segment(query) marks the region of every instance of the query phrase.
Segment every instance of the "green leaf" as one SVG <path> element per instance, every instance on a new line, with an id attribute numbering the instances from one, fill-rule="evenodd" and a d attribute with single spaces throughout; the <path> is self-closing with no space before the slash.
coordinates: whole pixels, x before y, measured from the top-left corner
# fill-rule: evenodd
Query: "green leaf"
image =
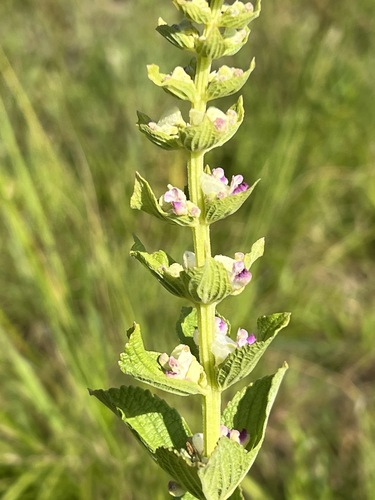
<path id="1" fill-rule="evenodd" d="M 219 387 L 223 390 L 246 377 L 253 370 L 264 353 L 279 331 L 288 325 L 290 318 L 290 313 L 276 313 L 269 316 L 263 316 L 259 318 L 257 323 L 258 327 L 257 338 L 256 342 L 250 345 L 235 349 L 218 368 L 217 377 Z"/>
<path id="2" fill-rule="evenodd" d="M 160 73 L 159 66 L 153 64 L 147 66 L 149 79 L 158 86 L 162 88 L 167 92 L 170 93 L 183 100 L 193 101 L 196 90 L 195 84 L 191 78 L 182 67 L 177 66 L 170 75 L 166 74 Z"/>
<path id="3" fill-rule="evenodd" d="M 199 478 L 200 477 L 205 498 L 212 500 L 223 500 L 227 499 L 232 495 L 243 479 L 247 472 L 248 468 L 248 454 L 241 445 L 226 437 L 221 437 L 206 466 L 198 471 Z"/>
<path id="4" fill-rule="evenodd" d="M 230 56 L 236 54 L 247 42 L 250 32 L 249 27 L 244 27 L 240 29 L 229 28 L 225 28 L 222 33 L 218 27 L 214 27 L 207 38 L 202 36 L 197 39 L 196 46 L 196 51 L 205 57 L 216 59 L 226 56 Z"/>
<path id="5" fill-rule="evenodd" d="M 244 498 L 243 493 L 241 487 L 239 486 L 229 498 L 229 500 L 245 500 L 245 496 Z"/>
<path id="6" fill-rule="evenodd" d="M 197 346 L 194 341 L 194 335 L 198 325 L 196 308 L 190 307 L 182 307 L 180 317 L 176 325 L 176 331 L 179 339 L 182 344 L 188 345 L 192 354 L 199 360 L 199 350 Z"/>
<path id="7" fill-rule="evenodd" d="M 149 184 L 137 171 L 133 194 L 130 201 L 131 208 L 143 211 L 158 218 L 167 222 L 181 226 L 187 226 L 191 227 L 197 225 L 198 221 L 198 218 L 187 215 L 181 215 L 179 216 L 175 214 L 166 212 L 162 209 Z"/>
<path id="8" fill-rule="evenodd" d="M 229 280 L 228 273 L 222 264 L 213 258 L 209 258 L 204 266 L 190 269 L 185 272 L 189 279 L 187 283 L 187 287 L 191 296 L 196 302 L 200 302 L 204 304 L 210 304 L 219 302 L 232 293 L 232 287 Z"/>
<path id="9" fill-rule="evenodd" d="M 183 500 L 195 500 L 199 497 L 197 497 L 193 495 L 188 492 L 186 493 L 181 497 L 179 497 Z"/>
<path id="10" fill-rule="evenodd" d="M 219 21 L 219 26 L 225 27 L 238 28 L 236 29 L 242 28 L 249 24 L 252 21 L 259 16 L 261 8 L 261 0 L 257 0 L 255 7 L 253 11 L 248 10 L 245 6 L 249 5 L 237 0 L 231 5 L 224 5 L 221 12 L 223 12 Z"/>
<path id="11" fill-rule="evenodd" d="M 223 412 L 222 419 L 222 423 L 231 429 L 235 429 L 239 430 L 246 429 L 250 436 L 250 440 L 246 448 L 248 450 L 247 459 L 247 471 L 251 467 L 260 449 L 264 439 L 268 418 L 282 380 L 288 367 L 286 363 L 276 373 L 258 380 L 248 387 L 238 392 Z"/>
<path id="12" fill-rule="evenodd" d="M 263 238 L 259 238 L 252 246 L 250 252 L 246 253 L 245 256 L 244 261 L 245 267 L 249 270 L 254 262 L 259 258 L 263 256 L 264 252 L 265 239 Z"/>
<path id="13" fill-rule="evenodd" d="M 227 271 L 221 262 L 219 262 L 213 258 L 208 259 L 204 266 L 198 267 L 184 268 L 162 250 L 149 254 L 144 251 L 144 247 L 138 239 L 129 254 L 134 257 L 145 266 L 158 281 L 171 293 L 179 297 L 183 297 L 195 303 L 211 304 L 219 302 L 229 295 L 234 294 L 228 275 Z"/>
<path id="14" fill-rule="evenodd" d="M 205 0 L 172 0 L 173 4 L 189 19 L 194 22 L 202 24 L 206 24 L 210 21 L 211 17 L 211 10 L 207 1 Z"/>
<path id="15" fill-rule="evenodd" d="M 196 500 L 197 498 L 197 497 L 193 495 L 188 492 L 184 494 L 181 498 L 183 500 Z"/>
<path id="16" fill-rule="evenodd" d="M 138 122 L 137 124 L 140 131 L 145 134 L 150 141 L 163 149 L 170 150 L 180 149 L 182 145 L 179 139 L 180 135 L 180 128 L 186 126 L 182 118 L 181 113 L 176 107 L 172 111 L 156 123 L 147 115 L 138 111 L 137 110 Z"/>
<path id="17" fill-rule="evenodd" d="M 233 214 L 240 208 L 250 195 L 255 187 L 259 180 L 250 187 L 245 191 L 218 199 L 212 200 L 206 197 L 205 204 L 205 220 L 207 224 L 211 224 L 227 217 Z"/>
<path id="18" fill-rule="evenodd" d="M 172 477 L 177 482 L 197 498 L 199 499 L 206 500 L 202 493 L 201 484 L 198 475 L 198 470 L 196 465 L 192 465 L 191 461 L 174 449 L 158 448 L 155 453 L 155 457 L 159 466 Z"/>
<path id="19" fill-rule="evenodd" d="M 146 252 L 142 244 L 137 240 L 136 244 L 131 248 L 130 255 L 135 258 L 148 269 L 151 273 L 162 285 L 165 288 L 171 293 L 179 297 L 191 298 L 187 292 L 183 281 L 179 276 L 183 272 L 183 268 L 167 254 L 161 250 L 150 254 Z M 171 266 L 175 266 L 180 272 L 173 273 L 170 269 L 175 269 Z"/>
<path id="20" fill-rule="evenodd" d="M 119 366 L 124 373 L 132 376 L 136 379 L 168 392 L 184 396 L 192 394 L 205 394 L 205 389 L 198 384 L 190 381 L 167 377 L 160 365 L 158 359 L 161 353 L 150 351 L 146 351 L 143 344 L 139 325 L 135 324 L 132 328 L 128 330 L 129 341 L 125 346 L 125 350 L 120 356 Z"/>
<path id="21" fill-rule="evenodd" d="M 174 447 L 178 449 L 184 448 L 191 433 L 186 423 L 176 410 L 168 406 L 166 402 L 150 392 L 139 387 L 129 387 L 123 386 L 120 388 L 112 388 L 108 390 L 90 390 L 89 393 L 97 398 L 118 416 L 120 416 L 136 437 L 146 448 L 152 455 L 158 447 Z"/>
<path id="22" fill-rule="evenodd" d="M 192 434 L 186 423 L 176 410 L 168 406 L 166 402 L 148 391 L 137 387 L 122 387 L 118 389 L 113 388 L 106 391 L 102 390 L 89 390 L 90 394 L 96 397 L 124 421 L 134 435 L 152 456 L 158 465 L 198 499 L 204 499 L 201 488 L 201 484 L 197 474 L 197 466 L 177 450 L 185 450 L 186 444 Z"/>
<path id="23" fill-rule="evenodd" d="M 231 68 L 225 65 L 221 66 L 218 71 L 214 73 L 214 75 L 208 84 L 206 96 L 208 101 L 211 100 L 228 96 L 238 92 L 246 82 L 255 67 L 255 59 L 253 59 L 248 70 L 244 72 L 241 70 L 235 68 Z"/>
<path id="24" fill-rule="evenodd" d="M 180 24 L 173 24 L 172 26 L 168 26 L 166 22 L 163 19 L 159 18 L 158 26 L 156 29 L 165 39 L 178 48 L 195 52 L 195 48 L 196 42 L 200 35 L 198 30 L 195 28 L 191 22 L 187 20 L 183 20 Z"/>
<path id="25" fill-rule="evenodd" d="M 187 150 L 195 152 L 198 151 L 207 151 L 220 146 L 229 140 L 235 134 L 242 122 L 244 117 L 244 110 L 242 97 L 240 97 L 235 105 L 230 108 L 226 114 L 214 107 L 209 108 L 202 116 L 198 113 L 195 117 L 195 111 L 191 112 L 190 121 L 190 125 L 180 130 L 180 138 L 183 145 Z"/>

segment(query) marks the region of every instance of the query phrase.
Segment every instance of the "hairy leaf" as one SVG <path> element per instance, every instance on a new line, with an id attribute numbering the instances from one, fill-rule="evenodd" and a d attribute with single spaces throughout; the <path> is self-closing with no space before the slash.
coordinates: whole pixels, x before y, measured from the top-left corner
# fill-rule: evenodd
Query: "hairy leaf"
<path id="1" fill-rule="evenodd" d="M 197 466 L 192 464 L 190 460 L 174 449 L 158 448 L 155 453 L 155 458 L 159 466 L 173 478 L 178 483 L 192 494 L 199 499 L 206 500 L 202 492 L 200 478 L 199 480 Z"/>
<path id="2" fill-rule="evenodd" d="M 173 213 L 166 212 L 162 209 L 149 184 L 137 171 L 133 194 L 130 201 L 130 205 L 132 209 L 137 209 L 145 212 L 167 222 L 179 225 L 180 226 L 195 226 L 198 222 L 198 218 L 187 215 L 177 215 Z"/>
<path id="3" fill-rule="evenodd" d="M 192 51 L 195 51 L 196 42 L 199 36 L 199 31 L 195 28 L 191 22 L 187 20 L 183 20 L 180 24 L 176 24 L 169 26 L 164 20 L 160 18 L 156 30 L 168 41 L 173 45 L 181 49 Z"/>
<path id="4" fill-rule="evenodd" d="M 227 271 L 221 263 L 212 258 L 209 258 L 204 266 L 190 269 L 185 273 L 189 276 L 188 288 L 191 295 L 197 302 L 201 302 L 204 304 L 209 304 L 218 302 L 222 300 L 232 292 L 232 288 L 229 280 Z"/>
<path id="5" fill-rule="evenodd" d="M 244 27 L 259 16 L 261 8 L 261 0 L 257 0 L 253 11 L 247 8 L 248 3 L 244 4 L 243 2 L 237 0 L 231 5 L 225 5 L 221 12 L 223 12 L 219 21 L 219 26 L 226 27 L 235 28 L 239 29 Z"/>
<path id="6" fill-rule="evenodd" d="M 213 500 L 224 500 L 230 497 L 242 481 L 248 470 L 248 454 L 241 445 L 226 437 L 221 437 L 205 468 L 200 469 L 198 473 L 202 483 L 202 488 L 206 499 Z"/>
<path id="7" fill-rule="evenodd" d="M 217 378 L 219 387 L 223 390 L 227 388 L 250 374 L 268 347 L 279 331 L 289 323 L 290 313 L 276 313 L 269 316 L 263 316 L 258 319 L 258 329 L 256 337 L 256 343 L 235 349 L 218 368 Z"/>
<path id="8" fill-rule="evenodd" d="M 259 258 L 263 256 L 264 252 L 265 239 L 263 238 L 259 238 L 252 246 L 250 252 L 245 254 L 244 262 L 246 269 L 250 269 L 253 263 Z"/>
<path id="9" fill-rule="evenodd" d="M 172 0 L 174 5 L 189 19 L 194 22 L 202 24 L 206 24 L 210 21 L 211 17 L 211 10 L 207 1 L 205 0 L 194 0 L 194 3 L 190 0 Z"/>
<path id="10" fill-rule="evenodd" d="M 219 111 L 215 108 L 208 108 L 207 112 L 199 119 L 191 119 L 191 125 L 180 130 L 180 138 L 183 145 L 187 150 L 195 152 L 198 151 L 208 151 L 222 145 L 229 140 L 236 133 L 243 120 L 244 116 L 243 99 L 240 97 L 236 104 L 227 111 L 226 116 L 216 119 L 216 115 L 219 115 Z"/>
<path id="11" fill-rule="evenodd" d="M 248 70 L 244 72 L 235 68 L 231 68 L 225 65 L 220 67 L 211 79 L 208 85 L 206 97 L 208 101 L 219 98 L 225 97 L 234 94 L 240 90 L 246 82 L 255 67 L 255 59 L 253 59 Z"/>
<path id="12" fill-rule="evenodd" d="M 241 430 L 246 429 L 250 436 L 250 440 L 246 447 L 248 451 L 248 470 L 252 465 L 261 447 L 264 439 L 268 420 L 273 404 L 283 378 L 288 367 L 285 363 L 274 375 L 264 377 L 258 380 L 248 387 L 237 393 L 224 411 L 222 417 L 222 423 L 228 427 Z"/>
<path id="13" fill-rule="evenodd" d="M 131 387 L 123 386 L 120 388 L 112 388 L 108 390 L 90 390 L 90 394 L 96 397 L 124 421 L 133 433 L 150 452 L 154 453 L 157 448 L 162 447 L 174 447 L 178 449 L 185 447 L 186 442 L 191 433 L 186 423 L 176 410 L 168 406 L 168 404 L 157 396 L 151 394 L 149 390 L 145 390 L 139 387 Z"/>
<path id="14" fill-rule="evenodd" d="M 136 379 L 168 392 L 184 396 L 192 394 L 205 394 L 204 388 L 198 384 L 187 380 L 182 380 L 169 377 L 166 375 L 158 362 L 158 359 L 161 353 L 150 351 L 146 351 L 143 344 L 139 325 L 135 324 L 128 332 L 129 337 L 129 341 L 126 345 L 124 351 L 120 356 L 119 366 L 124 373 L 132 376 Z"/>
<path id="15" fill-rule="evenodd" d="M 212 200 L 208 199 L 205 202 L 205 220 L 207 224 L 211 224 L 227 217 L 233 214 L 240 208 L 250 195 L 255 187 L 259 180 L 250 187 L 245 191 L 225 197 L 220 199 L 216 199 Z"/>
<path id="16" fill-rule="evenodd" d="M 190 307 L 182 307 L 180 317 L 176 325 L 176 331 L 179 339 L 181 343 L 189 346 L 192 353 L 199 361 L 199 351 L 194 341 L 194 335 L 197 328 L 197 313 L 196 308 Z"/>
<path id="17" fill-rule="evenodd" d="M 170 75 L 166 74 L 160 73 L 159 66 L 153 64 L 147 66 L 149 79 L 158 86 L 182 100 L 187 100 L 191 102 L 194 100 L 194 96 L 196 92 L 196 88 L 194 83 L 190 76 L 185 71 L 182 67 L 178 66 L 174 70 Z"/>

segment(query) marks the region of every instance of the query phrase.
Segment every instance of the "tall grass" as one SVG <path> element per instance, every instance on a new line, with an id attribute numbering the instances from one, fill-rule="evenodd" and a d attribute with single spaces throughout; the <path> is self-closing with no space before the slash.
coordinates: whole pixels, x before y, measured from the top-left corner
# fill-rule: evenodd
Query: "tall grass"
<path id="1" fill-rule="evenodd" d="M 125 339 L 124 331 L 136 319 L 147 335 L 149 348 L 173 346 L 173 327 L 183 302 L 173 301 L 127 256 L 135 231 L 152 251 L 162 247 L 178 257 L 190 242 L 190 233 L 178 232 L 128 208 L 135 169 L 145 173 L 159 193 L 170 179 L 181 186 L 184 182 L 179 169 L 184 155 L 166 155 L 145 141 L 134 128 L 136 108 L 157 117 L 171 101 L 146 81 L 144 65 L 155 61 L 165 70 L 182 61 L 153 31 L 158 15 L 174 21 L 176 14 L 169 2 L 115 1 L 6 0 L 0 4 L 0 370 L 0 497 L 6 499 L 124 499 L 165 498 L 166 476 L 144 462 L 132 439 L 112 416 L 89 398 L 86 389 L 129 383 L 115 365 Z M 256 264 L 253 285 L 237 299 L 235 311 L 230 298 L 221 309 L 236 325 L 251 328 L 258 314 L 291 309 L 294 320 L 259 370 L 265 373 L 273 370 L 279 361 L 288 360 L 291 368 L 274 412 L 265 446 L 245 485 L 247 496 L 255 500 L 371 499 L 375 488 L 374 361 L 373 333 L 375 328 L 374 294 L 375 206 L 374 133 L 375 126 L 374 71 L 374 29 L 375 9 L 371 0 L 356 4 L 346 0 L 333 7 L 328 0 L 301 2 L 266 0 L 247 55 L 237 56 L 229 63 L 245 66 L 255 53 L 258 66 L 245 90 L 246 118 L 237 138 L 209 158 L 213 166 L 221 164 L 233 174 L 243 172 L 247 181 L 262 179 L 248 208 L 214 229 L 214 247 L 233 253 L 244 240 L 248 244 L 265 234 L 267 245 L 265 257 Z M 179 406 L 198 432 L 192 408 L 186 408 L 183 398 L 171 398 L 171 403 Z"/>

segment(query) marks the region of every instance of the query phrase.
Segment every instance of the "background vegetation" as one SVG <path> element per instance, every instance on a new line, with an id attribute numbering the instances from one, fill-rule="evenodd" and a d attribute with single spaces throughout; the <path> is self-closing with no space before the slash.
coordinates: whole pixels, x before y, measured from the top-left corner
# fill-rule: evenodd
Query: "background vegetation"
<path id="1" fill-rule="evenodd" d="M 157 193 L 163 193 L 167 182 L 184 185 L 184 156 L 158 150 L 135 130 L 136 108 L 156 117 L 175 102 L 146 79 L 145 64 L 156 63 L 167 71 L 189 59 L 171 47 L 153 30 L 159 15 L 172 22 L 179 17 L 169 1 L 148 0 L 2 0 L 0 4 L 0 373 L 0 497 L 5 500 L 113 500 L 165 499 L 167 477 L 148 462 L 120 421 L 87 394 L 86 387 L 103 388 L 132 382 L 120 373 L 116 363 L 124 342 L 126 329 L 137 319 L 147 336 L 147 348 L 170 349 L 174 342 L 173 328 L 183 302 L 170 298 L 128 254 L 135 231 L 151 251 L 164 248 L 177 258 L 192 241 L 188 230 L 177 231 L 128 208 L 136 168 L 149 178 Z M 258 315 L 291 309 L 294 319 L 261 364 L 257 376 L 274 371 L 285 359 L 291 366 L 272 416 L 265 445 L 245 484 L 247 498 L 255 500 L 372 500 L 375 489 L 375 400 L 374 396 L 375 262 L 375 91 L 374 1 L 264 0 L 262 16 L 254 25 L 250 46 L 228 62 L 244 68 L 254 54 L 258 65 L 244 91 L 247 115 L 239 134 L 223 148 L 207 157 L 212 166 L 224 166 L 230 174 L 243 173 L 248 181 L 263 179 L 244 209 L 212 230 L 216 254 L 245 250 L 260 236 L 266 235 L 266 256 L 255 265 L 253 284 L 240 297 L 227 300 L 220 309 L 235 325 L 252 329 Z M 179 407 L 197 433 L 200 427 L 190 400 L 170 397 L 168 402 Z"/>

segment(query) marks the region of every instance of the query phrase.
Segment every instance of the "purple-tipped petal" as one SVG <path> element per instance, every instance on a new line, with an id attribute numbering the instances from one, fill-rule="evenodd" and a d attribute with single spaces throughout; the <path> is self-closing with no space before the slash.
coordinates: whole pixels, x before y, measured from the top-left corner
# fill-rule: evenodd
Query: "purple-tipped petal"
<path id="1" fill-rule="evenodd" d="M 228 184 L 228 180 L 225 176 L 224 170 L 220 167 L 213 169 L 212 172 L 213 177 L 214 177 L 219 180 L 224 184 L 226 185 Z"/>
<path id="2" fill-rule="evenodd" d="M 240 432 L 239 439 L 240 444 L 245 447 L 246 447 L 250 440 L 250 436 L 246 429 L 242 429 Z"/>
<path id="3" fill-rule="evenodd" d="M 180 201 L 182 202 L 171 202 L 173 209 L 176 215 L 186 215 L 188 211 L 187 210 L 186 202 Z"/>
<path id="4" fill-rule="evenodd" d="M 246 182 L 243 182 L 235 188 L 232 193 L 233 194 L 235 195 L 248 190 L 249 186 Z"/>
<path id="5" fill-rule="evenodd" d="M 248 333 L 246 329 L 240 328 L 237 333 L 237 343 L 238 347 L 242 347 L 246 345 L 247 345 Z"/>
<path id="6" fill-rule="evenodd" d="M 250 334 L 247 339 L 247 343 L 251 345 L 252 344 L 256 342 L 256 338 L 254 334 Z"/>
<path id="7" fill-rule="evenodd" d="M 228 331 L 228 326 L 226 322 L 222 319 L 221 318 L 216 316 L 215 319 L 215 333 L 217 334 L 226 335 Z"/>

